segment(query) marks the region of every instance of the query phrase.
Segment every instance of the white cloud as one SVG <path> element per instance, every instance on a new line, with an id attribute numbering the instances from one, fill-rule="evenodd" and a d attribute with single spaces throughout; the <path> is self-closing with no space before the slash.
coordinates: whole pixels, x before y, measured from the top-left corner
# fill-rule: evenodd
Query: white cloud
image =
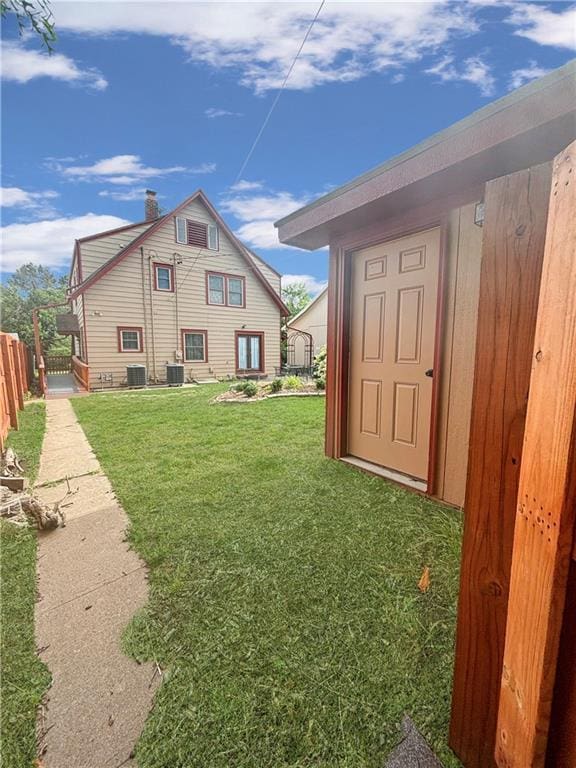
<path id="1" fill-rule="evenodd" d="M 0 206 L 3 208 L 10 208 L 21 211 L 27 215 L 32 215 L 36 218 L 53 218 L 58 215 L 57 211 L 52 202 L 55 198 L 59 197 L 59 193 L 52 190 L 39 191 L 35 192 L 22 189 L 18 187 L 4 187 L 0 189 Z"/>
<path id="2" fill-rule="evenodd" d="M 100 160 L 90 165 L 68 165 L 58 161 L 49 161 L 47 165 L 52 170 L 58 172 L 66 178 L 76 181 L 88 181 L 121 185 L 128 185 L 177 173 L 207 174 L 215 171 L 216 167 L 215 163 L 203 163 L 194 167 L 176 166 L 161 168 L 146 166 L 138 155 L 117 155 L 112 157 Z"/>
<path id="3" fill-rule="evenodd" d="M 295 283 L 304 283 L 309 293 L 314 297 L 327 285 L 327 281 L 322 281 L 311 275 L 305 274 L 297 275 L 299 274 L 288 274 L 282 276 L 282 286 L 286 287 Z"/>
<path id="4" fill-rule="evenodd" d="M 529 39 L 541 45 L 572 49 L 576 49 L 576 6 L 572 5 L 559 11 L 551 10 L 540 3 L 536 4 L 528 3 L 515 3 L 508 22 L 517 27 L 515 34 Z"/>
<path id="5" fill-rule="evenodd" d="M 140 201 L 144 202 L 146 190 L 145 186 L 140 188 L 114 190 L 103 190 L 97 193 L 99 196 L 109 198 L 118 201 Z M 159 194 L 157 197 L 161 197 Z"/>
<path id="6" fill-rule="evenodd" d="M 29 192 L 17 187 L 4 187 L 0 189 L 0 207 L 12 207 L 35 208 L 44 201 L 58 197 L 60 193 L 50 190 L 39 192 Z"/>
<path id="7" fill-rule="evenodd" d="M 515 89 L 520 87 L 526 83 L 543 76 L 547 74 L 550 70 L 539 66 L 535 61 L 530 61 L 526 67 L 521 68 L 514 70 L 510 73 L 509 84 L 511 89 Z"/>
<path id="8" fill-rule="evenodd" d="M 466 59 L 458 66 L 454 64 L 454 57 L 448 55 L 439 62 L 425 71 L 429 74 L 436 75 L 442 82 L 457 81 L 468 82 L 478 87 L 483 96 L 489 96 L 493 94 L 495 90 L 495 79 L 491 72 L 489 65 L 484 62 L 479 56 L 470 57 Z"/>
<path id="9" fill-rule="evenodd" d="M 1 272 L 12 272 L 23 264 L 30 262 L 52 268 L 61 268 L 69 266 L 75 239 L 131 223 L 127 220 L 114 216 L 89 213 L 81 216 L 37 221 L 29 223 L 15 223 L 0 228 L 0 238 L 2 245 Z"/>
<path id="10" fill-rule="evenodd" d="M 209 108 L 204 111 L 205 116 L 211 119 L 219 118 L 224 117 L 242 117 L 243 113 L 231 111 L 225 109 L 217 108 Z"/>
<path id="11" fill-rule="evenodd" d="M 4 41 L 2 45 L 2 79 L 22 83 L 26 83 L 35 78 L 46 77 L 66 82 L 74 85 L 87 87 L 99 91 L 105 90 L 109 84 L 99 71 L 92 68 L 83 69 L 72 59 L 61 53 L 48 54 L 37 50 L 27 49 L 16 43 Z"/>
<path id="12" fill-rule="evenodd" d="M 243 223 L 235 232 L 241 240 L 256 248 L 273 249 L 288 248 L 289 246 L 279 243 L 274 222 L 306 204 L 310 199 L 306 197 L 297 198 L 290 192 L 278 192 L 269 194 L 260 194 L 253 196 L 244 194 L 227 198 L 221 204 L 221 209 L 231 214 L 238 220 Z"/>
<path id="13" fill-rule="evenodd" d="M 280 86 L 317 8 L 317 2 L 282 3 L 266 2 L 208 2 L 200 5 L 193 2 L 171 3 L 169 13 L 165 4 L 154 2 L 56 2 L 53 9 L 59 31 L 82 34 L 107 35 L 115 33 L 144 34 L 164 36 L 183 49 L 191 61 L 205 63 L 216 69 L 229 68 L 239 71 L 240 83 L 260 93 Z M 420 60 L 423 56 L 434 55 L 455 38 L 476 33 L 478 26 L 474 4 L 430 0 L 430 2 L 329 2 L 324 6 L 287 84 L 288 89 L 309 89 L 324 83 L 353 81 L 371 73 L 387 71 L 394 75 L 406 65 Z"/>
<path id="14" fill-rule="evenodd" d="M 263 188 L 263 183 L 259 181 L 253 181 L 241 180 L 231 186 L 229 190 L 236 192 L 242 192 L 256 190 Z"/>

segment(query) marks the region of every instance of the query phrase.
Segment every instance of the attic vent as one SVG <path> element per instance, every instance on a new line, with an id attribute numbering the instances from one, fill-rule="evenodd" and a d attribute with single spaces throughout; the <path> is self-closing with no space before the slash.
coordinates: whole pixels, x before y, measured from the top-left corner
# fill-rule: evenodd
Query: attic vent
<path id="1" fill-rule="evenodd" d="M 214 224 L 206 224 L 181 217 L 176 217 L 176 242 L 212 250 L 219 250 L 219 244 L 218 227 Z"/>
<path id="2" fill-rule="evenodd" d="M 188 244 L 206 248 L 208 244 L 207 226 L 201 223 L 189 220 L 187 222 L 187 234 Z"/>

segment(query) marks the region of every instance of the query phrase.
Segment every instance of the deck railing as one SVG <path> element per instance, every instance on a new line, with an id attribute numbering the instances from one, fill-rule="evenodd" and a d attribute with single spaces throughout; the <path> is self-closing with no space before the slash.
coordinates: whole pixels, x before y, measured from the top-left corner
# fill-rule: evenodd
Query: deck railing
<path id="1" fill-rule="evenodd" d="M 89 366 L 83 362 L 76 356 L 72 356 L 71 360 L 72 364 L 72 370 L 75 378 L 79 385 L 87 391 L 90 391 L 89 372 Z"/>
<path id="2" fill-rule="evenodd" d="M 46 367 L 45 362 L 43 357 L 41 356 L 37 366 L 38 372 L 38 387 L 41 395 L 44 396 L 47 390 L 46 375 Z"/>
<path id="3" fill-rule="evenodd" d="M 69 355 L 49 355 L 45 357 L 46 373 L 49 374 L 61 374 L 70 373 L 72 370 L 72 357 Z"/>

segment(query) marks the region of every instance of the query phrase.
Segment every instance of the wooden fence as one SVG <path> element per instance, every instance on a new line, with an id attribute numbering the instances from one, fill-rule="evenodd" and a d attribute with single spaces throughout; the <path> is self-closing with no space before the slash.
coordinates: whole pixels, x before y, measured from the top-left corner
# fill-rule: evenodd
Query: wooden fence
<path id="1" fill-rule="evenodd" d="M 30 352 L 24 343 L 13 338 L 10 334 L 0 333 L 0 448 L 4 448 L 4 442 L 10 428 L 18 429 L 18 412 L 24 409 L 24 394 L 29 390 L 32 380 L 32 369 Z"/>
<path id="2" fill-rule="evenodd" d="M 46 374 L 66 374 L 72 372 L 72 359 L 70 355 L 46 355 L 44 359 L 45 363 L 45 368 Z"/>

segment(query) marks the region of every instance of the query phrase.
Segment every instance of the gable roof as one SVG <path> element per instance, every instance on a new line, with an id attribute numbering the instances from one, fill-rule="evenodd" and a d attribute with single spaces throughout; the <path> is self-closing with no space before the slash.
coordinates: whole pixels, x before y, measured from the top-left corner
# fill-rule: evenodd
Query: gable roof
<path id="1" fill-rule="evenodd" d="M 440 193 L 447 195 L 462 188 L 463 184 L 483 184 L 488 180 L 533 165 L 548 161 L 576 137 L 576 124 L 574 110 L 576 91 L 576 59 L 567 64 L 487 105 L 389 160 L 275 222 L 280 242 L 311 250 L 324 246 L 335 236 L 385 215 L 432 200 Z"/>
<path id="2" fill-rule="evenodd" d="M 157 219 L 151 220 L 147 220 L 125 225 L 119 227 L 104 231 L 78 239 L 77 242 L 82 243 L 116 234 L 145 225 L 150 225 L 166 217 L 166 213 Z"/>
<path id="3" fill-rule="evenodd" d="M 260 256 L 251 249 L 246 246 L 244 246 L 245 249 L 249 254 L 252 258 L 266 266 L 269 269 L 279 278 L 282 279 L 282 274 L 279 272 L 270 264 Z"/>
<path id="4" fill-rule="evenodd" d="M 197 190 L 169 213 L 155 220 L 147 230 L 136 237 L 96 270 L 89 275 L 87 279 L 74 288 L 69 295 L 70 300 L 74 299 L 93 285 L 139 247 L 169 219 L 177 215 L 193 201 L 200 200 L 214 219 L 230 240 L 238 249 L 241 256 L 270 297 L 278 307 L 283 317 L 288 315 L 289 311 L 260 270 L 247 248 L 236 237 L 210 202 L 202 190 Z M 141 226 L 145 221 L 138 224 L 130 225 L 126 228 Z M 112 230 L 99 235 L 108 235 L 117 230 Z M 81 241 L 93 239 L 99 236 L 91 236 Z"/>
<path id="5" fill-rule="evenodd" d="M 304 316 L 327 292 L 329 286 L 325 286 L 309 303 L 292 318 L 286 323 L 287 327 L 291 326 L 294 322 Z"/>

